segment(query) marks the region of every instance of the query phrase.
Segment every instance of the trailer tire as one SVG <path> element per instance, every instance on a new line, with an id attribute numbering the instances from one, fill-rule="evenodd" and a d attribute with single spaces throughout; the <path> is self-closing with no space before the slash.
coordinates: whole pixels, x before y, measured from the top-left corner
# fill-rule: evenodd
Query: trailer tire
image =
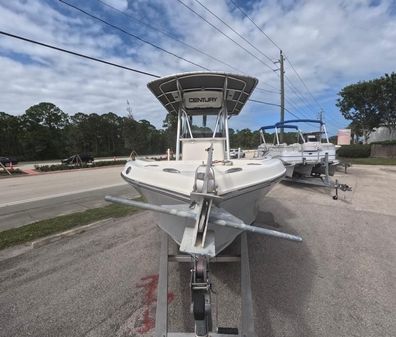
<path id="1" fill-rule="evenodd" d="M 204 320 L 205 318 L 205 298 L 204 294 L 200 293 L 196 293 L 195 295 L 193 292 L 193 311 L 194 319 L 197 320 Z"/>

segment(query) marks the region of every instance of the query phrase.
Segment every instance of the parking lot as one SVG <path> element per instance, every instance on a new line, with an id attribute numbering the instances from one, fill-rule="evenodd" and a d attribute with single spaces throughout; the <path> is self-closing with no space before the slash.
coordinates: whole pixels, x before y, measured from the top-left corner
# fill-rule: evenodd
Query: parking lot
<path id="1" fill-rule="evenodd" d="M 259 222 L 302 236 L 304 240 L 301 244 L 248 234 L 256 330 L 258 336 L 374 336 L 394 336 L 396 329 L 396 264 L 396 166 L 353 166 L 347 175 L 338 174 L 341 181 L 352 186 L 353 191 L 341 195 L 335 202 L 327 189 L 282 183 L 260 202 Z M 127 218 L 103 221 L 84 233 L 63 239 L 13 257 L 8 250 L 0 253 L 0 336 L 153 336 L 160 247 L 160 233 L 150 212 L 141 212 Z M 239 266 L 215 264 L 211 271 L 218 304 L 218 322 L 219 326 L 237 326 L 239 295 Z M 189 266 L 172 264 L 170 271 L 169 304 L 170 312 L 170 327 L 174 330 L 191 330 L 188 292 Z"/>

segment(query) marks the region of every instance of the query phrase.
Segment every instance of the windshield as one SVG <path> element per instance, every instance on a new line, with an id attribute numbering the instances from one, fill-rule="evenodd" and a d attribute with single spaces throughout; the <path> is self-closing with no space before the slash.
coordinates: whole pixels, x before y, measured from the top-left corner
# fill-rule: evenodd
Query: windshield
<path id="1" fill-rule="evenodd" d="M 212 137 L 216 129 L 215 137 L 221 137 L 223 136 L 221 128 L 218 124 L 217 127 L 217 131 L 216 128 L 217 115 L 199 115 L 195 116 L 190 116 L 190 120 L 191 130 L 194 138 L 207 138 Z"/>

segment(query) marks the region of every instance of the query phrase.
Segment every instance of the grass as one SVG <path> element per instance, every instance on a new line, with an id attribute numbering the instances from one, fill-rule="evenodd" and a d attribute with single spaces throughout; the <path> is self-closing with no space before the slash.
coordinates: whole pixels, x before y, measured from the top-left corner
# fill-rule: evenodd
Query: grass
<path id="1" fill-rule="evenodd" d="M 139 210 L 135 207 L 112 204 L 104 207 L 90 209 L 85 211 L 57 217 L 40 221 L 20 227 L 7 230 L 0 232 L 0 250 L 5 248 L 35 240 L 39 238 L 67 230 L 75 227 L 89 224 L 103 219 L 123 217 L 134 213 Z"/>
<path id="2" fill-rule="evenodd" d="M 396 165 L 396 158 L 370 158 L 372 157 L 364 158 L 348 158 L 340 157 L 339 160 L 349 163 L 354 164 L 374 165 Z"/>

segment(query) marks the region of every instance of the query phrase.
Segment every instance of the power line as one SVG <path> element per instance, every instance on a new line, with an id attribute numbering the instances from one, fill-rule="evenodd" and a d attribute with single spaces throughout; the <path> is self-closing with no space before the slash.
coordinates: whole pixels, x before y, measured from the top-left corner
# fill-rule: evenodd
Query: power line
<path id="1" fill-rule="evenodd" d="M 262 104 L 268 105 L 275 106 L 279 107 L 280 105 L 275 103 L 265 102 L 260 100 L 252 99 L 248 99 L 249 101 Z"/>
<path id="2" fill-rule="evenodd" d="M 289 85 L 290 80 L 289 79 L 286 75 L 284 75 L 287 81 L 285 84 L 295 93 L 296 97 L 297 97 L 301 100 L 303 104 L 302 107 L 308 111 L 308 114 L 312 113 L 305 107 L 306 103 L 304 101 L 303 97 L 299 95 L 297 91 L 296 92 L 294 85 L 293 87 L 291 82 Z M 301 115 L 305 116 L 305 118 L 311 118 L 313 117 L 309 117 L 302 112 L 301 113 L 300 111 Z M 288 99 L 285 94 L 285 100 L 289 102 L 289 99 Z M 298 109 L 295 105 L 296 110 L 300 110 L 302 109 Z M 278 76 L 280 76 L 279 74 Z M 290 99 L 291 101 L 291 98 Z"/>
<path id="3" fill-rule="evenodd" d="M 322 106 L 316 99 L 313 95 L 304 81 L 295 68 L 287 56 L 286 61 L 288 62 L 292 69 L 295 73 L 311 97 L 314 103 L 318 105 L 321 110 L 321 111 L 325 111 L 324 110 Z M 332 124 L 335 126 L 335 123 L 329 122 L 327 123 Z M 333 117 L 332 120 L 334 120 Z"/>
<path id="4" fill-rule="evenodd" d="M 95 0 L 99 2 L 124 16 L 136 21 L 145 26 L 164 35 L 173 40 L 187 47 L 220 63 L 238 72 L 242 72 L 241 70 L 236 68 L 222 60 L 211 55 L 181 40 L 176 38 L 170 33 L 166 31 L 152 25 L 140 19 L 135 16 L 130 15 L 112 6 L 101 0 Z M 257 90 L 266 91 L 264 92 L 280 93 L 278 92 L 272 91 L 264 88 L 256 87 Z M 272 88 L 274 87 L 268 84 L 264 83 L 263 84 Z"/>
<path id="5" fill-rule="evenodd" d="M 253 48 L 266 58 L 272 63 L 274 63 L 274 62 L 270 57 L 265 54 L 255 46 L 248 40 L 242 35 L 233 28 L 222 19 L 213 12 L 207 7 L 200 2 L 199 0 L 194 0 L 214 17 L 215 17 L 226 26 L 236 34 Z"/>
<path id="6" fill-rule="evenodd" d="M 259 27 L 256 23 L 243 9 L 238 6 L 234 0 L 230 0 L 231 3 L 259 30 L 274 46 L 280 50 L 282 49 L 274 40 Z M 293 65 L 289 59 L 290 58 L 286 58 L 287 61 L 290 65 L 292 69 L 296 74 L 299 79 L 303 84 L 308 93 L 316 104 L 317 104 L 322 111 L 324 110 L 320 103 L 317 101 L 302 78 L 296 70 Z"/>
<path id="7" fill-rule="evenodd" d="M 256 28 L 260 30 L 264 35 L 274 46 L 280 50 L 282 49 L 258 26 L 249 15 L 238 6 L 235 2 L 236 1 L 230 0 L 233 5 L 247 18 L 256 26 Z"/>
<path id="8" fill-rule="evenodd" d="M 321 105 L 312 94 L 311 92 L 304 81 L 296 70 L 291 62 L 287 56 L 286 61 L 288 62 L 292 69 L 295 73 L 304 86 L 311 97 L 316 104 L 318 105 L 321 110 L 323 110 L 322 106 Z"/>
<path id="9" fill-rule="evenodd" d="M 256 86 L 256 90 L 258 90 L 264 92 L 278 94 L 279 96 L 280 92 L 278 91 L 269 90 L 257 87 Z"/>
<path id="10" fill-rule="evenodd" d="M 275 103 L 271 103 L 259 100 L 253 99 L 247 99 L 250 101 L 256 103 L 267 105 L 273 106 L 280 107 L 280 105 Z M 297 118 L 299 118 L 299 117 L 287 109 L 285 107 L 285 111 L 286 111 L 293 116 Z"/>
<path id="11" fill-rule="evenodd" d="M 183 0 L 177 0 L 177 1 L 204 21 L 209 25 L 212 27 L 221 34 L 226 37 L 250 55 L 256 59 L 261 63 L 272 71 L 273 71 L 273 69 L 254 54 L 240 44 L 229 36 L 216 26 L 207 20 L 193 9 L 182 1 Z"/>
<path id="12" fill-rule="evenodd" d="M 136 69 L 128 67 L 111 62 L 100 59 L 83 54 L 61 48 L 34 40 L 2 31 L 0 31 L 0 34 L 21 40 L 38 45 L 66 53 L 87 59 L 116 67 L 134 72 L 157 78 L 160 78 L 161 76 L 150 73 Z"/>
<path id="13" fill-rule="evenodd" d="M 287 83 L 286 83 L 290 89 L 294 92 L 297 98 L 299 98 L 305 108 L 311 113 L 315 114 L 315 108 L 312 107 L 310 103 L 306 100 L 298 89 L 291 83 L 290 79 L 286 76 L 285 76 Z M 308 108 L 309 106 L 309 110 Z"/>
<path id="14" fill-rule="evenodd" d="M 211 71 L 212 70 L 199 64 L 191 61 L 176 54 L 168 51 L 162 48 L 135 35 L 98 17 L 90 13 L 86 12 L 86 11 L 63 0 L 58 0 L 61 2 L 68 6 L 69 6 L 85 14 L 90 17 L 99 21 L 113 28 L 122 32 L 123 33 L 133 37 L 158 49 L 174 56 L 207 71 Z M 236 69 L 236 68 L 229 65 L 222 61 L 215 58 L 215 59 L 224 64 L 239 72 L 240 70 Z M 113 8 L 119 12 L 124 13 L 109 5 L 106 6 Z M 265 83 L 263 84 L 272 88 L 274 87 L 270 85 Z M 256 88 L 265 91 L 269 91 L 269 90 L 261 88 Z M 96 0 L 104 4 L 105 4 L 102 0 Z M 194 49 L 200 52 L 197 48 L 191 47 Z M 157 30 L 157 29 L 149 25 L 153 29 Z M 209 54 L 203 53 L 205 54 L 210 56 Z M 125 15 L 129 17 L 129 15 Z M 164 34 L 164 32 L 160 31 Z"/>
<path id="15" fill-rule="evenodd" d="M 187 59 L 167 50 L 151 42 L 145 40 L 140 37 L 125 30 L 108 22 L 108 21 L 102 19 L 94 15 L 89 13 L 86 11 L 63 0 L 59 0 L 59 1 L 68 6 L 75 9 L 76 10 L 81 12 L 86 15 L 107 25 L 142 42 L 147 44 L 166 53 L 184 61 L 205 70 L 209 71 L 211 70 L 207 68 L 194 62 Z"/>
<path id="16" fill-rule="evenodd" d="M 209 9 L 198 0 L 194 0 L 199 4 L 207 11 L 215 17 L 230 29 L 252 47 L 263 55 L 272 62 L 273 62 L 268 56 L 263 53 L 256 47 L 252 44 L 251 43 L 228 24 Z M 280 48 L 263 30 L 257 25 L 255 23 L 240 7 L 236 5 L 234 1 L 230 0 L 251 22 L 255 24 L 255 25 L 279 50 Z M 290 110 L 289 113 L 291 113 Z"/>
<path id="17" fill-rule="evenodd" d="M 296 104 L 294 104 L 294 102 L 289 99 L 290 98 L 285 97 L 286 102 L 290 105 L 297 111 L 301 110 L 301 108 L 300 110 Z M 299 114 L 301 114 L 302 117 L 310 119 L 311 117 L 305 114 L 304 112 L 300 111 Z"/>
<path id="18" fill-rule="evenodd" d="M 158 32 L 179 43 L 191 49 L 224 65 L 236 71 L 240 71 L 238 69 L 227 63 L 219 59 L 214 56 L 207 53 L 181 40 L 175 37 L 170 33 L 166 31 L 152 25 L 134 16 L 127 14 L 124 12 L 112 6 L 101 0 L 95 0 L 97 1 L 117 12 L 118 12 L 124 16 L 134 20 L 147 27 Z"/>
<path id="19" fill-rule="evenodd" d="M 298 110 L 302 110 L 300 109 L 293 103 L 294 102 L 285 97 L 286 101 L 292 106 L 293 106 L 294 109 L 298 111 Z M 331 125 L 336 128 L 340 128 L 338 127 L 340 126 L 336 125 L 336 123 L 330 121 L 325 121 L 325 123 Z M 306 118 L 310 119 L 313 118 L 307 115 L 301 111 L 300 112 L 301 116 L 305 117 Z"/>
<path id="20" fill-rule="evenodd" d="M 125 66 L 110 62 L 90 56 L 65 49 L 51 45 L 34 40 L 30 39 L 17 35 L 2 31 L 0 31 L 0 34 L 17 39 L 21 40 L 38 45 L 48 48 L 63 52 L 69 54 L 87 59 L 93 61 L 101 63 L 112 66 L 126 70 L 138 73 L 157 78 L 160 78 L 161 76 L 143 71 Z M 279 106 L 278 104 L 257 100 L 249 99 L 249 101 L 267 105 Z"/>

